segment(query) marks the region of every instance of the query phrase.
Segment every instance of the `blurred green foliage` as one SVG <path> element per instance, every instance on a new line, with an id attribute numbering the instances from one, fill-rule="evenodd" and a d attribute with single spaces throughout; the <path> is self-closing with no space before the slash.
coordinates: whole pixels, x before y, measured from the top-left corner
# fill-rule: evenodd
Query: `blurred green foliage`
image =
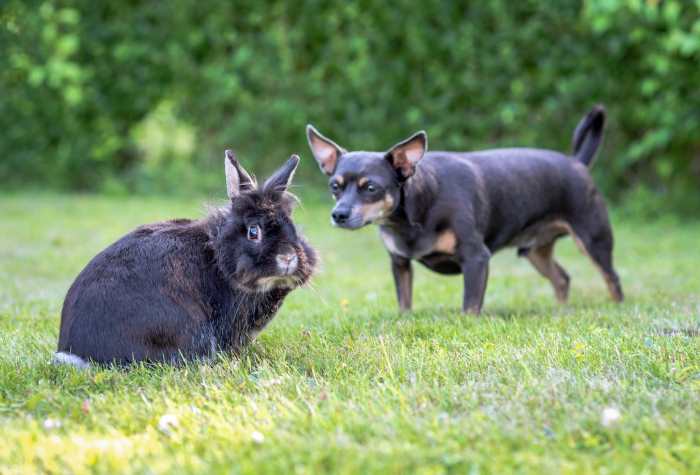
<path id="1" fill-rule="evenodd" d="M 168 2 L 62 0 L 38 2 L 9 0 L 0 9 L 0 182 L 13 186 L 37 185 L 72 189 L 186 189 L 218 184 L 223 148 L 232 146 L 249 167 L 265 172 L 294 151 L 309 157 L 302 128 L 309 121 L 348 148 L 385 148 L 417 129 L 426 128 L 434 149 L 466 149 L 518 145 L 568 150 L 575 122 L 595 103 L 603 102 L 611 113 L 605 151 L 595 171 L 599 183 L 611 197 L 633 189 L 680 196 L 697 204 L 700 190 L 700 0 L 635 0 L 446 2 L 442 0 L 374 2 L 172 0 Z M 321 178 L 310 159 L 305 162 L 306 173 Z"/>

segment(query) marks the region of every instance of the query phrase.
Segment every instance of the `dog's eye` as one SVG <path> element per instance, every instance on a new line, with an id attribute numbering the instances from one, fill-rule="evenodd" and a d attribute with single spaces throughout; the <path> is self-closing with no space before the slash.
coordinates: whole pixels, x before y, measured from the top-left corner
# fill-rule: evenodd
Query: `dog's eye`
<path id="1" fill-rule="evenodd" d="M 373 183 L 369 182 L 365 187 L 366 191 L 372 193 L 376 191 L 377 189 L 377 188 Z"/>
<path id="2" fill-rule="evenodd" d="M 336 182 L 332 182 L 330 186 L 332 192 L 335 193 L 339 191 L 340 189 L 340 185 Z"/>
<path id="3" fill-rule="evenodd" d="M 252 241 L 257 241 L 261 239 L 261 231 L 260 226 L 256 225 L 252 225 L 248 227 L 247 234 L 247 238 Z"/>

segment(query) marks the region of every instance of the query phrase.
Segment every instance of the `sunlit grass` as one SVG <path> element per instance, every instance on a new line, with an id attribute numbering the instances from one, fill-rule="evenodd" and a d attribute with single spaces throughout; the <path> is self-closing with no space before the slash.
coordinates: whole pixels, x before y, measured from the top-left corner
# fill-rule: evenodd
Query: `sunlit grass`
<path id="1" fill-rule="evenodd" d="M 193 363 L 181 368 L 92 369 L 85 372 L 48 365 L 56 343 L 62 299 L 73 278 L 95 253 L 138 224 L 166 218 L 201 216 L 201 202 L 161 198 L 116 198 L 46 195 L 0 196 L 0 434 L 0 473 L 120 473 L 272 473 L 365 472 L 480 473 L 529 472 L 700 473 L 700 252 L 700 224 L 642 223 L 614 215 L 617 266 L 628 297 L 624 305 L 610 304 L 602 278 L 569 241 L 556 248 L 560 261 L 572 276 L 571 304 L 557 306 L 548 283 L 510 250 L 496 256 L 492 265 L 484 316 L 475 318 L 460 315 L 461 279 L 418 270 L 415 291 L 416 312 L 398 315 L 387 258 L 374 228 L 352 233 L 331 228 L 327 221 L 330 202 L 307 200 L 295 215 L 324 261 L 312 287 L 293 293 L 270 326 L 239 360 L 224 355 L 210 364 Z M 604 416 L 605 409 L 619 410 L 620 420 Z"/>

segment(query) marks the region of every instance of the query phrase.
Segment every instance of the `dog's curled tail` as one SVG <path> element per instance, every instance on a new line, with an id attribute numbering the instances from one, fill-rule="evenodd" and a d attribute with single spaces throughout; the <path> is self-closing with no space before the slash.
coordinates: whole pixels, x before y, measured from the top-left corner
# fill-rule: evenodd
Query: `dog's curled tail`
<path id="1" fill-rule="evenodd" d="M 603 132 L 606 116 L 604 107 L 601 105 L 596 105 L 579 123 L 574 131 L 573 140 L 573 155 L 575 159 L 590 167 L 596 155 L 596 153 L 602 141 Z"/>

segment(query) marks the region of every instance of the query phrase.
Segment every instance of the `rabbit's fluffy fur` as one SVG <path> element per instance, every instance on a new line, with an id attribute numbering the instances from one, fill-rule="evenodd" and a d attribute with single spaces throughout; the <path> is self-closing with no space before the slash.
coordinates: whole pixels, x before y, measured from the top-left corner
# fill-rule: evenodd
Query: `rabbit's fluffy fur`
<path id="1" fill-rule="evenodd" d="M 230 155 L 231 164 L 235 165 L 233 184 L 229 189 L 232 203 L 201 220 L 180 219 L 142 226 L 123 237 L 96 256 L 79 275 L 69 290 L 64 303 L 56 362 L 83 366 L 86 361 L 123 364 L 139 361 L 176 363 L 188 358 L 209 357 L 218 350 L 236 352 L 259 333 L 277 312 L 287 294 L 310 278 L 316 262 L 316 254 L 299 234 L 291 220 L 293 199 L 286 191 L 299 159 L 294 156 L 260 188 Z M 250 239 L 251 227 L 258 230 L 260 239 Z"/>

